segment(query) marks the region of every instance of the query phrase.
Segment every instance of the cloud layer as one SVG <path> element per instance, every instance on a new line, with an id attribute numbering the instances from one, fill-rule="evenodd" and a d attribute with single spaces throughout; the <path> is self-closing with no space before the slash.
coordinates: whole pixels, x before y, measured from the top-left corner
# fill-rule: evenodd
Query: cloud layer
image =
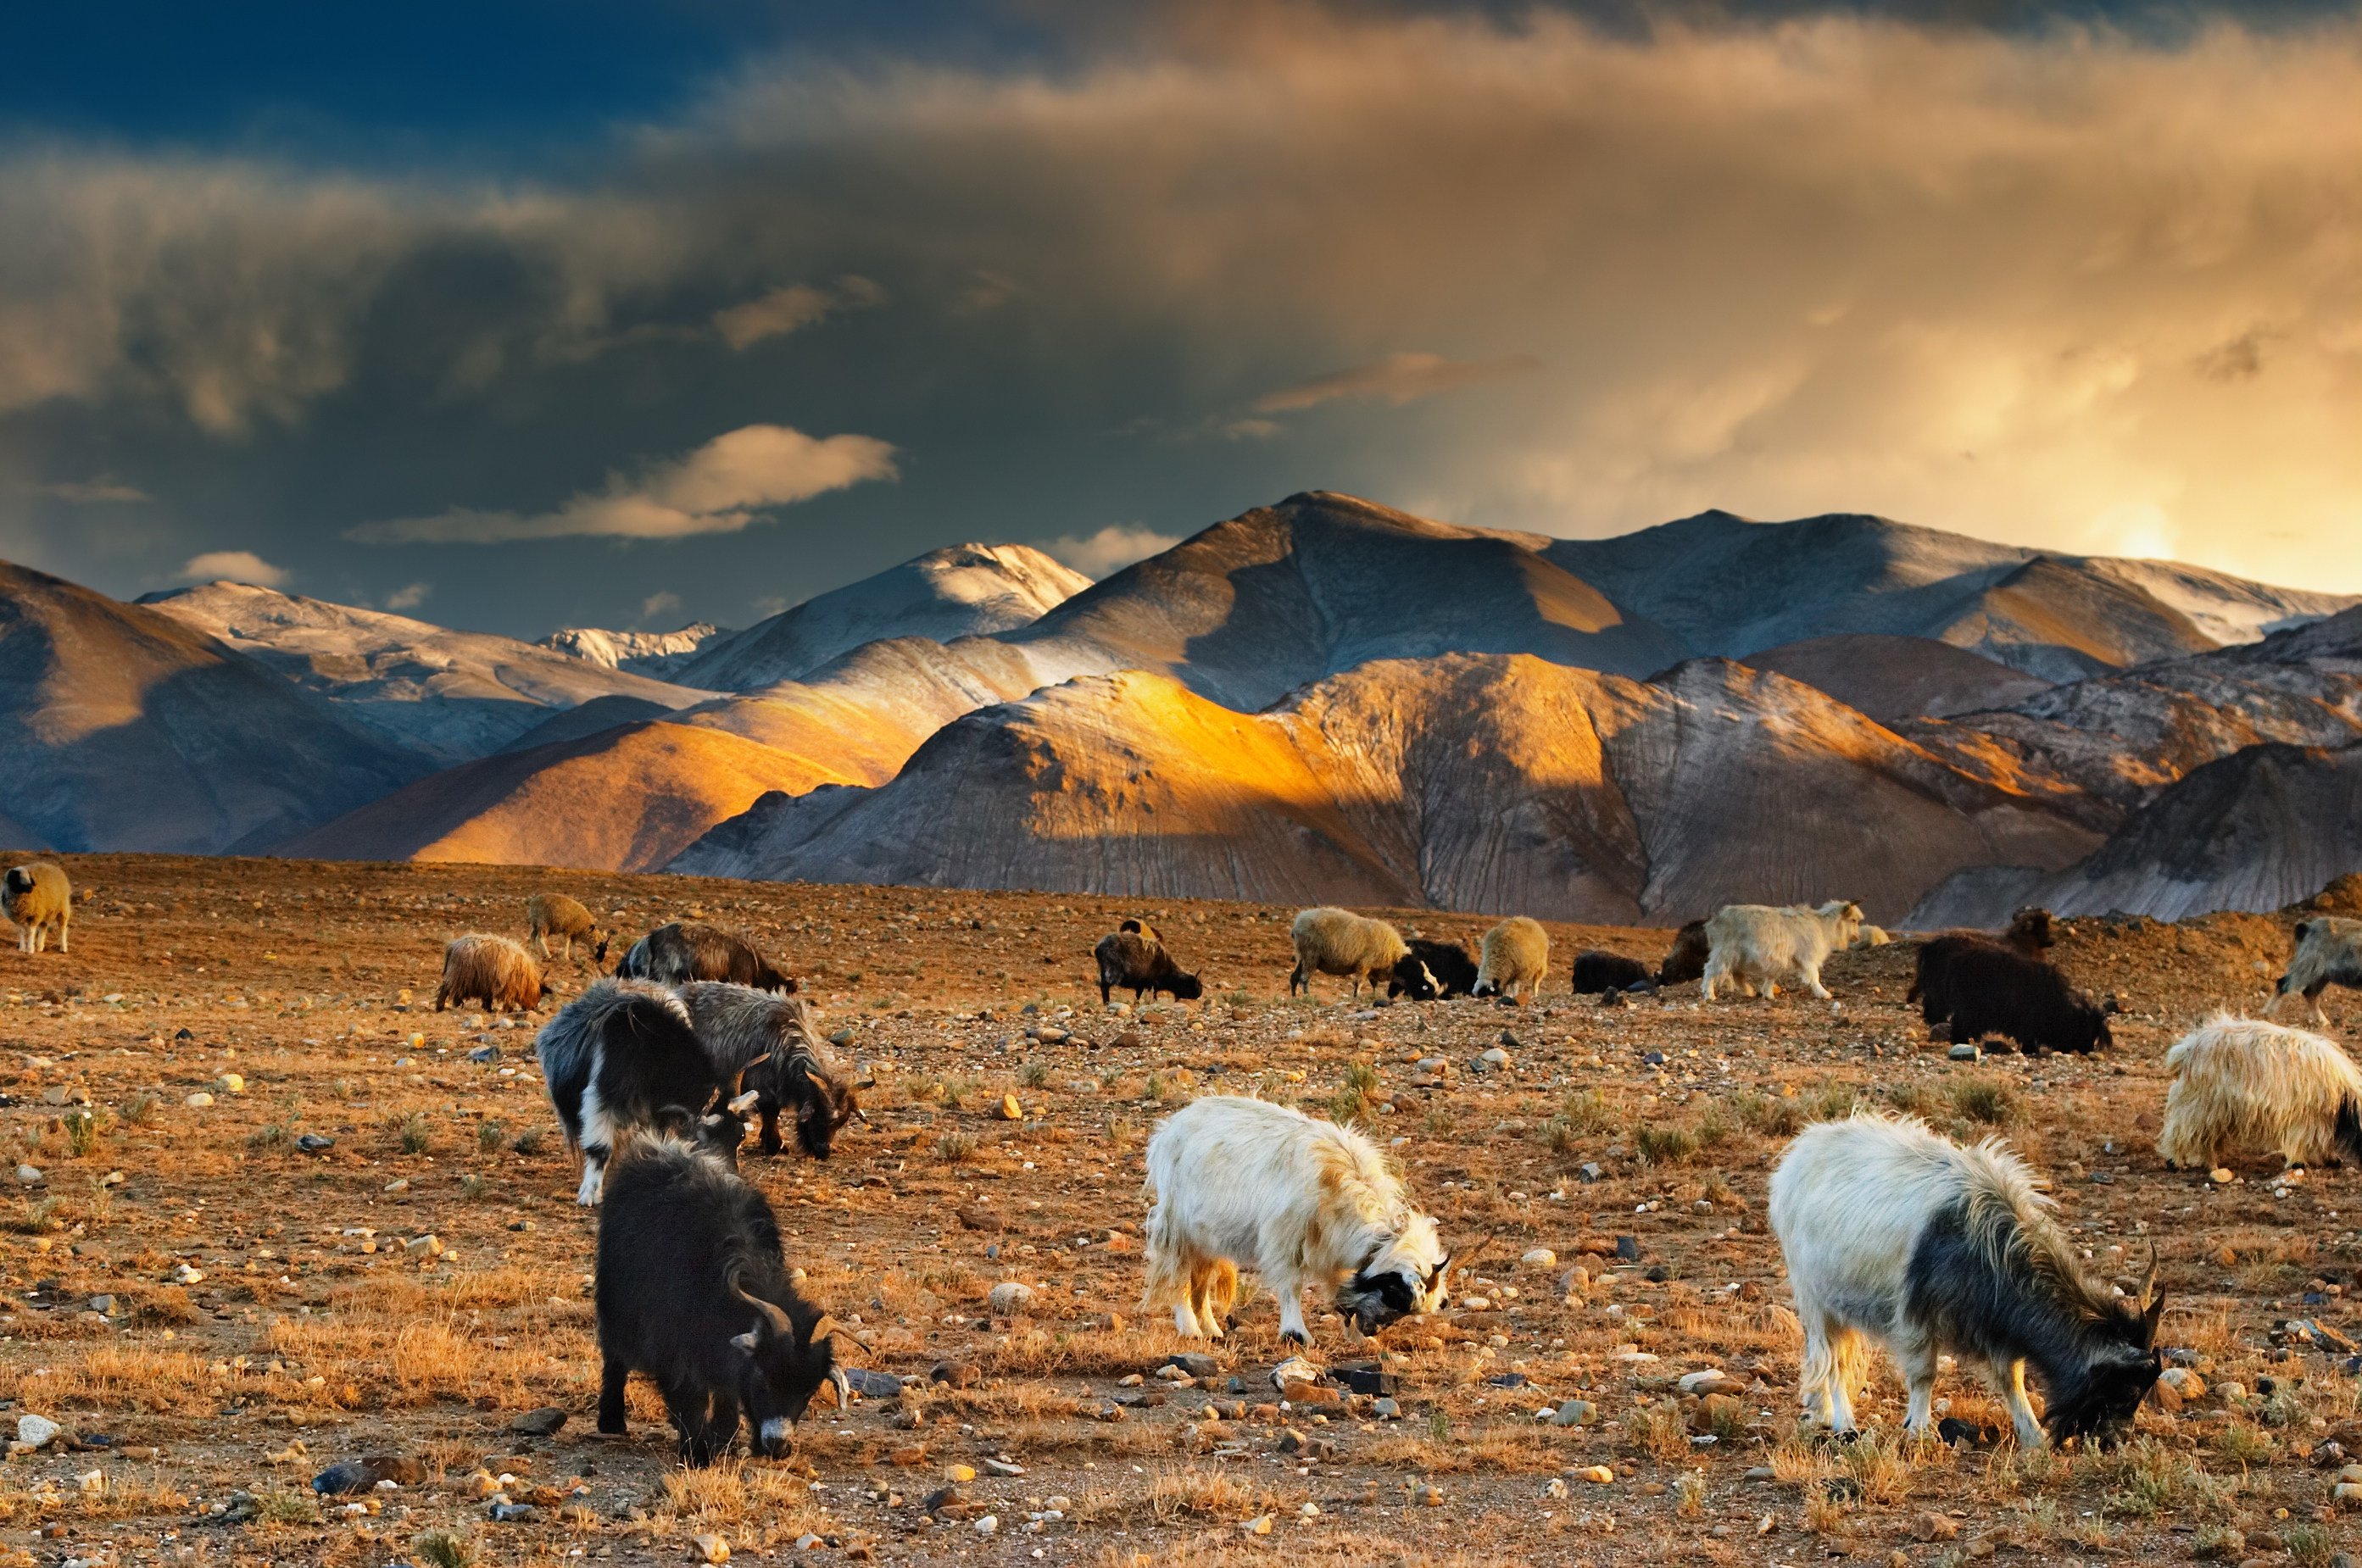
<path id="1" fill-rule="evenodd" d="M 290 574 L 248 550 L 205 552 L 193 556 L 182 565 L 179 576 L 185 582 L 203 583 L 224 579 L 266 587 L 277 587 L 289 580 Z"/>

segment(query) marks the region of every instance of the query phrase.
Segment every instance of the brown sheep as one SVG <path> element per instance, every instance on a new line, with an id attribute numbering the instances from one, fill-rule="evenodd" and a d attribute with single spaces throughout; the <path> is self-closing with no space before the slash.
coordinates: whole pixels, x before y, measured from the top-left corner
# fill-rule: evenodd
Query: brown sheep
<path id="1" fill-rule="evenodd" d="M 0 885 L 0 904 L 18 928 L 20 952 L 38 953 L 44 949 L 50 929 L 55 927 L 60 953 L 68 952 L 72 894 L 67 873 L 53 862 L 37 861 L 9 869 Z"/>
<path id="2" fill-rule="evenodd" d="M 434 1003 L 436 1012 L 443 1011 L 447 1003 L 480 1003 L 495 1014 L 504 1009 L 524 1012 L 537 1011 L 542 1001 L 552 993 L 530 951 L 507 937 L 469 933 L 455 938 L 447 946 L 442 976 Z"/>
<path id="3" fill-rule="evenodd" d="M 560 938 L 564 944 L 564 956 L 573 960 L 575 940 L 596 944 L 592 956 L 594 967 L 604 965 L 610 937 L 599 928 L 590 912 L 579 902 L 563 894 L 536 894 L 528 898 L 526 905 L 531 938 L 538 944 L 543 959 L 551 957 L 549 938 Z"/>

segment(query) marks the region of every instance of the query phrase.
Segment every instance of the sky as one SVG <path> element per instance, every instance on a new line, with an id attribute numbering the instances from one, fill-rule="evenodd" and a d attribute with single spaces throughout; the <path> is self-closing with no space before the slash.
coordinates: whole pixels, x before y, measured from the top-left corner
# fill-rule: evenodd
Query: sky
<path id="1" fill-rule="evenodd" d="M 1453 521 L 1596 537 L 1716 507 L 1763 519 L 1858 510 L 2058 551 L 2169 556 L 2287 585 L 2362 593 L 2362 16 L 2356 7 L 1965 4 L 1518 6 L 1241 0 L 1149 5 L 425 0 L 409 6 L 60 6 L 16 19 L 0 66 L 0 554 L 127 597 L 216 575 L 524 637 L 568 625 L 742 624 L 938 544 L 1021 540 L 1099 575 L 1220 519 L 1305 488 L 1341 489 Z"/>

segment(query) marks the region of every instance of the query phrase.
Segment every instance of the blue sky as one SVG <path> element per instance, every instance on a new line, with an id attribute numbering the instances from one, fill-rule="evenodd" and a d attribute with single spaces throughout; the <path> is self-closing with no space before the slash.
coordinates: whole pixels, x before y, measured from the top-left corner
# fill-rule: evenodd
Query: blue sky
<path id="1" fill-rule="evenodd" d="M 0 554 L 128 596 L 213 570 L 492 630 L 747 620 L 931 546 L 970 539 L 1043 543 L 1093 570 L 1295 489 L 1335 488 L 1466 522 L 1596 535 L 1716 505 L 1767 518 L 1852 509 L 2064 550 L 2177 555 L 2253 576 L 2362 592 L 2361 320 L 2350 260 L 2362 247 L 2362 33 L 2352 6 L 1732 8 L 1220 5 L 585 4 L 52 7 L 17 17 L 0 67 Z"/>

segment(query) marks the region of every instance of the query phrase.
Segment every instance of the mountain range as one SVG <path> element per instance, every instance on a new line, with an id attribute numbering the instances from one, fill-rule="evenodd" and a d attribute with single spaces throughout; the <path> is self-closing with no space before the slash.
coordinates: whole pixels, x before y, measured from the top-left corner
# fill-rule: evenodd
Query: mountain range
<path id="1" fill-rule="evenodd" d="M 506 861 L 773 877 L 1411 905 L 1610 921 L 1673 922 L 1726 902 L 1853 896 L 1886 924 L 1987 920 L 2029 896 L 2063 910 L 2275 907 L 2362 863 L 2350 806 L 2362 773 L 2362 611 L 2350 598 L 2269 587 L 2191 566 L 2036 552 L 1849 513 L 1768 525 L 1714 511 L 1606 541 L 1574 541 L 1443 523 L 1320 491 L 1233 517 L 1096 584 L 1026 545 L 967 544 L 934 552 L 734 631 L 701 625 L 667 634 L 569 628 L 535 644 L 222 582 L 124 604 L 21 569 L 0 577 L 0 720 L 17 727 L 1 834 L 22 844 Z"/>

